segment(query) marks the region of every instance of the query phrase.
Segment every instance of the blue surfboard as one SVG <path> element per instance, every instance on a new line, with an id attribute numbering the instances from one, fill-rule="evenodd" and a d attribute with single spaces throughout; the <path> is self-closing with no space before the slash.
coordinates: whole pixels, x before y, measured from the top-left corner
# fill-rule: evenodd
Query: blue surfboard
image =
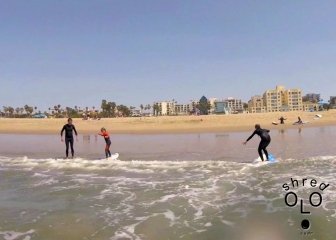
<path id="1" fill-rule="evenodd" d="M 270 163 L 274 163 L 278 162 L 275 157 L 271 154 L 269 154 L 269 160 L 265 162 Z"/>
<path id="2" fill-rule="evenodd" d="M 277 163 L 278 161 L 275 157 L 274 155 L 270 154 L 269 155 L 269 159 L 267 162 L 266 160 L 262 161 L 259 156 L 254 162 L 255 163 L 259 163 L 268 164 Z M 266 159 L 266 157 L 264 154 L 264 159 Z"/>

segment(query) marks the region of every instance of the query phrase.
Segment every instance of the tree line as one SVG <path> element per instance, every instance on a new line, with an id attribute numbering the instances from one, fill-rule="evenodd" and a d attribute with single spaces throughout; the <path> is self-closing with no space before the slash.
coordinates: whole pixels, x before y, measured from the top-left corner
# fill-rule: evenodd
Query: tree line
<path id="1" fill-rule="evenodd" d="M 3 111 L 0 111 L 0 115 L 7 117 L 19 117 L 23 118 L 27 117 L 31 117 L 34 112 L 37 113 L 42 113 L 39 111 L 37 111 L 37 107 L 35 106 L 24 105 L 23 107 L 16 107 L 16 108 L 9 106 L 3 106 Z"/>
<path id="2" fill-rule="evenodd" d="M 93 105 L 91 108 L 87 107 L 82 108 L 77 106 L 71 107 L 64 107 L 59 104 L 53 106 L 48 108 L 48 111 L 41 112 L 35 107 L 27 105 L 20 107 L 15 108 L 11 106 L 3 106 L 2 112 L 0 109 L 0 116 L 4 117 L 13 118 L 29 118 L 38 116 L 45 117 L 63 118 L 67 117 L 76 118 L 85 118 L 83 119 L 92 118 L 103 118 L 124 117 L 128 117 L 132 116 L 133 112 L 137 107 L 131 106 L 129 107 L 125 105 L 114 102 L 108 101 L 104 99 L 101 103 L 101 110 L 97 110 Z M 152 106 L 150 104 L 144 105 L 142 104 L 139 106 L 141 114 L 144 111 L 151 110 Z"/>

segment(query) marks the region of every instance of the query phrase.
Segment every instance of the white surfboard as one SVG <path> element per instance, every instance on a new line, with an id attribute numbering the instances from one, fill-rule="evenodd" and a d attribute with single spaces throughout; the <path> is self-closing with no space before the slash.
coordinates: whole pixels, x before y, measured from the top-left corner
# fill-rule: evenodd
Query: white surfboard
<path id="1" fill-rule="evenodd" d="M 109 159 L 114 160 L 118 159 L 119 155 L 119 153 L 114 153 L 110 156 L 112 157 L 109 157 Z"/>
<path id="2" fill-rule="evenodd" d="M 309 121 L 303 121 L 302 123 L 298 123 L 298 122 L 293 123 L 293 125 L 303 125 L 309 123 Z"/>

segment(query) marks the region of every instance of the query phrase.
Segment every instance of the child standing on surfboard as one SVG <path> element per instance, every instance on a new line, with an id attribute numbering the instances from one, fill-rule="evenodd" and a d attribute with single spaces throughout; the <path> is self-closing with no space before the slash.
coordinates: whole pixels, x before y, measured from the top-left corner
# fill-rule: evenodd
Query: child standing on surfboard
<path id="1" fill-rule="evenodd" d="M 106 158 L 111 157 L 110 147 L 111 145 L 111 141 L 108 133 L 105 128 L 101 128 L 101 133 L 99 133 L 97 134 L 103 137 L 104 137 L 106 144 L 105 148 L 105 152 Z"/>

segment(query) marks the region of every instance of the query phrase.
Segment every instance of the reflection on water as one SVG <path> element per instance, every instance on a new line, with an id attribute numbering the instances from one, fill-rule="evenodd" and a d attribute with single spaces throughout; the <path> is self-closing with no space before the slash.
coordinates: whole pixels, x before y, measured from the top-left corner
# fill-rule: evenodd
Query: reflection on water
<path id="1" fill-rule="evenodd" d="M 256 137 L 245 146 L 241 144 L 252 132 L 242 132 L 240 133 L 194 134 L 172 134 L 140 135 L 112 134 L 111 139 L 112 143 L 111 148 L 112 152 L 120 152 L 122 160 L 202 160 L 206 159 L 243 162 L 249 162 L 258 157 L 256 149 L 260 140 Z M 269 147 L 271 153 L 281 159 L 294 158 L 301 158 L 322 155 L 333 155 L 336 146 L 335 137 L 335 127 L 309 128 L 299 127 L 296 129 L 275 129 L 271 131 L 272 142 Z M 64 156 L 64 144 L 58 135 L 12 135 L 0 134 L 0 152 L 6 156 L 28 156 L 38 158 L 43 158 L 47 157 L 56 158 Z M 76 156 L 93 159 L 104 157 L 104 150 L 105 144 L 104 139 L 95 135 L 82 135 L 75 144 L 75 152 Z"/>
<path id="2" fill-rule="evenodd" d="M 90 135 L 83 135 L 83 143 L 90 143 Z"/>

